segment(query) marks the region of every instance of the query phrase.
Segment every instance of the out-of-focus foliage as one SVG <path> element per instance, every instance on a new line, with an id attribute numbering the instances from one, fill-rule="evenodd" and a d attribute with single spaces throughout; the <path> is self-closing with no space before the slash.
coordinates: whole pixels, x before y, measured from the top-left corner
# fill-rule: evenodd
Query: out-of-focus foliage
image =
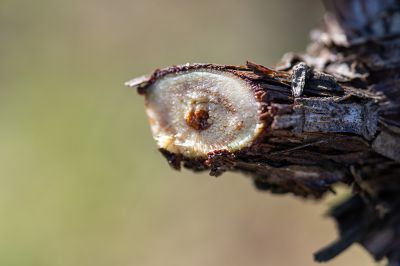
<path id="1" fill-rule="evenodd" d="M 149 132 L 141 98 L 122 85 L 125 80 L 150 71 L 157 67 L 189 62 L 209 62 L 241 65 L 247 58 L 270 66 L 286 51 L 305 49 L 309 30 L 318 25 L 323 9 L 319 2 L 310 0 L 250 1 L 117 0 L 113 1 L 97 0 L 43 0 L 31 1 L 1 0 L 0 7 L 0 265 L 47 265 L 51 266 L 74 265 L 160 265 L 167 266 L 192 265 L 313 265 L 311 253 L 332 239 L 335 235 L 332 222 L 320 218 L 327 205 L 301 202 L 288 196 L 278 197 L 256 192 L 246 178 L 234 175 L 225 175 L 217 179 L 201 174 L 195 175 L 186 171 L 172 172 L 158 152 Z M 371 260 L 358 248 L 353 248 L 344 255 L 329 265 L 367 265 Z"/>

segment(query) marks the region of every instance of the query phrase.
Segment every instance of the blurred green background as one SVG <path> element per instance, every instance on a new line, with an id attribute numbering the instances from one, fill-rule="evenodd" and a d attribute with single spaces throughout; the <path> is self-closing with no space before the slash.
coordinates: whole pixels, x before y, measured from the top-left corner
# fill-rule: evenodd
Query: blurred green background
<path id="1" fill-rule="evenodd" d="M 114 265 L 210 266 L 231 265 L 314 265 L 312 253 L 335 238 L 334 223 L 328 219 L 321 218 L 332 199 L 319 203 L 302 201 L 289 196 L 275 196 L 255 191 L 249 180 L 239 175 L 226 174 L 217 179 L 201 174 L 172 171 L 158 152 L 150 134 L 143 107 L 143 100 L 134 91 L 123 86 L 124 81 L 164 66 L 189 62 L 209 62 L 225 64 L 243 64 L 247 59 L 270 66 L 285 52 L 304 50 L 308 40 L 308 31 L 320 23 L 323 7 L 319 1 L 307 0 L 246 1 L 120 0 L 109 1 L 101 0 L 38 0 L 34 1 L 0 0 L 0 7 L 0 251 L 0 265 L 52 265 Z M 372 259 L 356 245 L 328 265 L 373 265 Z"/>

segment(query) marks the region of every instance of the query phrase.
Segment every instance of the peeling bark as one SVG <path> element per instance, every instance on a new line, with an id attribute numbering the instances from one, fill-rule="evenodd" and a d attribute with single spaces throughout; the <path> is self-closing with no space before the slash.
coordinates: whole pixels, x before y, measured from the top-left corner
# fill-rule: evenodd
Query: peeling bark
<path id="1" fill-rule="evenodd" d="M 390 265 L 400 265 L 400 76 L 400 3 L 393 0 L 324 0 L 328 10 L 324 29 L 312 32 L 313 41 L 305 54 L 286 54 L 275 69 L 249 62 L 244 66 L 228 66 L 208 64 L 189 64 L 157 70 L 151 75 L 127 82 L 128 86 L 135 87 L 146 99 L 146 107 L 153 133 L 162 153 L 173 168 L 179 170 L 181 166 L 196 171 L 210 171 L 210 175 L 218 176 L 226 171 L 241 172 L 251 177 L 258 189 L 279 193 L 292 193 L 297 196 L 319 198 L 327 192 L 334 192 L 333 184 L 342 183 L 352 186 L 353 196 L 330 211 L 330 215 L 337 221 L 340 235 L 337 241 L 315 254 L 316 261 L 327 261 L 340 253 L 352 244 L 358 242 L 377 260 L 387 257 Z"/>

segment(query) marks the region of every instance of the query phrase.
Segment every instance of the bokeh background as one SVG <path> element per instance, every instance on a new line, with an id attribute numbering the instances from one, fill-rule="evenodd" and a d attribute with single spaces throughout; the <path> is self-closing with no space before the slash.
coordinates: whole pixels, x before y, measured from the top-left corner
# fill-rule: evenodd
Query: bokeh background
<path id="1" fill-rule="evenodd" d="M 34 1 L 0 0 L 0 265 L 10 266 L 125 265 L 155 266 L 314 265 L 312 253 L 335 238 L 334 222 L 322 216 L 335 199 L 329 197 L 322 202 L 303 201 L 289 196 L 276 196 L 255 191 L 249 179 L 239 175 L 226 174 L 217 179 L 204 174 L 172 171 L 157 151 L 148 127 L 141 98 L 134 91 L 123 86 L 124 81 L 164 66 L 189 62 L 209 62 L 225 64 L 243 64 L 247 59 L 270 66 L 288 51 L 302 51 L 308 42 L 308 31 L 320 23 L 323 10 L 321 2 L 313 0 L 279 0 L 271 1 L 207 0 L 195 1 L 173 0 L 68 0 L 38 0 Z M 369 256 L 357 245 L 327 265 L 374 265 Z"/>

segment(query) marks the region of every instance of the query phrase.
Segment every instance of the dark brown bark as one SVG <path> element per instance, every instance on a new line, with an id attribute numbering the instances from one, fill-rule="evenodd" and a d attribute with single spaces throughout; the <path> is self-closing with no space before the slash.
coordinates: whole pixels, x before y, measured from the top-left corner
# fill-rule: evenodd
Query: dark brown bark
<path id="1" fill-rule="evenodd" d="M 217 176 L 226 171 L 237 171 L 251 176 L 257 188 L 275 193 L 292 193 L 299 196 L 319 198 L 328 191 L 334 191 L 333 185 L 339 182 L 352 186 L 353 196 L 330 211 L 330 215 L 337 221 L 340 235 L 337 241 L 315 254 L 316 261 L 327 261 L 357 241 L 377 260 L 387 257 L 391 265 L 400 265 L 400 76 L 400 3 L 393 0 L 324 0 L 328 10 L 324 30 L 314 31 L 312 35 L 313 40 L 306 54 L 286 54 L 275 70 L 249 62 L 242 67 L 201 64 L 177 66 L 155 71 L 152 75 L 128 82 L 128 86 L 137 87 L 140 93 L 146 96 L 147 108 L 151 109 L 154 96 L 149 96 L 157 87 L 161 80 L 168 81 L 180 76 L 179 86 L 186 86 L 182 93 L 200 90 L 204 94 L 205 89 L 192 84 L 204 84 L 184 78 L 187 73 L 199 73 L 206 76 L 205 81 L 210 82 L 209 74 L 227 77 L 241 84 L 243 91 L 252 94 L 257 101 L 258 111 L 252 115 L 257 117 L 258 125 L 262 130 L 253 135 L 245 145 L 234 146 L 228 145 L 224 148 L 193 152 L 192 147 L 183 149 L 172 140 L 165 145 L 160 145 L 160 150 L 173 168 L 178 169 L 182 166 L 196 171 L 209 170 L 211 175 Z M 171 120 L 186 121 L 190 134 L 202 134 L 214 126 L 208 103 L 202 102 L 200 107 L 195 103 L 187 114 L 172 113 L 179 116 Z M 215 104 L 234 107 L 227 114 L 226 120 L 236 119 L 235 106 L 236 102 L 226 103 L 217 100 Z M 156 125 L 173 135 L 180 131 L 167 122 Z M 241 134 L 241 130 L 248 125 L 242 124 L 228 134 Z M 161 119 L 156 110 L 151 110 L 153 120 Z M 184 104 L 185 94 L 179 103 Z"/>

